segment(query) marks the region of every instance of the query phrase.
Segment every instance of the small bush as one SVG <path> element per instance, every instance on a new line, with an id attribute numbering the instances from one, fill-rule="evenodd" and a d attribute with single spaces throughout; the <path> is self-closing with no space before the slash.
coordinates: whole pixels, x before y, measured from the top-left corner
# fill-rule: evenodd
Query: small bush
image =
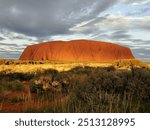
<path id="1" fill-rule="evenodd" d="M 11 103 L 21 103 L 23 100 L 22 99 L 18 97 L 14 97 L 11 101 Z"/>
<path id="2" fill-rule="evenodd" d="M 26 73 L 7 73 L 9 74 L 3 73 L 1 71 L 0 77 L 4 77 L 5 75 L 5 78 L 9 78 L 10 80 L 14 80 L 27 81 L 31 80 L 34 76 L 34 74 Z"/>
<path id="3" fill-rule="evenodd" d="M 23 84 L 22 83 L 18 81 L 14 81 L 13 83 L 12 81 L 12 90 L 15 91 L 22 91 L 23 89 Z"/>
<path id="4" fill-rule="evenodd" d="M 7 96 L 3 95 L 1 96 L 0 97 L 0 102 L 7 102 L 9 100 Z"/>
<path id="5" fill-rule="evenodd" d="M 30 87 L 30 91 L 31 93 L 42 94 L 43 91 L 42 86 L 43 85 L 38 85 L 32 84 Z"/>
<path id="6" fill-rule="evenodd" d="M 23 90 L 23 84 L 22 83 L 18 81 L 14 81 L 2 80 L 0 83 L 0 91 L 19 91 Z"/>

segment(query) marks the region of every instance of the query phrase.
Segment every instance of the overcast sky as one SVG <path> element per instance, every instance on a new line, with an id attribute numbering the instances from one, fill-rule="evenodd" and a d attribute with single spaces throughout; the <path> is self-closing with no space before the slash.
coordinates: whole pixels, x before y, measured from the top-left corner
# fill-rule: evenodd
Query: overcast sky
<path id="1" fill-rule="evenodd" d="M 84 39 L 89 39 L 101 41 L 105 41 L 117 43 L 121 45 L 127 46 L 131 48 L 134 56 L 145 61 L 150 61 L 150 0 L 0 0 L 0 58 L 18 58 L 22 52 L 24 48 L 28 45 L 46 41 L 59 40 Z"/>

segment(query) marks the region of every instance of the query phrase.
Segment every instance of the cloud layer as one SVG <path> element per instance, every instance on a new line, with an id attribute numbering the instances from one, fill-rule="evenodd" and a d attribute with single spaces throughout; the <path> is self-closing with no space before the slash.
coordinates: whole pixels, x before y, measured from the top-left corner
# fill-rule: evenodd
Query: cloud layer
<path id="1" fill-rule="evenodd" d="M 111 0 L 111 2 L 108 1 L 110 0 L 102 0 L 99 2 L 96 0 L 75 0 L 69 1 L 71 0 L 65 0 L 65 2 L 61 0 L 23 0 L 1 0 L 0 9 L 0 18 L 1 18 L 0 22 L 0 26 L 1 28 L 31 36 L 47 36 L 61 34 L 66 34 L 70 33 L 69 28 L 73 25 L 82 21 L 94 18 L 101 12 L 105 10 L 111 6 L 117 1 L 115 0 Z"/>
<path id="2" fill-rule="evenodd" d="M 108 41 L 115 42 L 119 44 L 129 46 L 133 51 L 136 57 L 149 62 L 150 54 L 148 51 L 150 48 L 149 44 L 150 40 L 149 35 L 150 31 L 150 10 L 149 8 L 150 4 L 150 0 L 99 0 L 64 0 L 66 1 L 58 0 L 0 0 L 0 57 L 11 58 L 18 58 L 25 46 L 31 44 L 51 40 L 59 40 L 82 39 L 90 39 L 104 41 Z"/>

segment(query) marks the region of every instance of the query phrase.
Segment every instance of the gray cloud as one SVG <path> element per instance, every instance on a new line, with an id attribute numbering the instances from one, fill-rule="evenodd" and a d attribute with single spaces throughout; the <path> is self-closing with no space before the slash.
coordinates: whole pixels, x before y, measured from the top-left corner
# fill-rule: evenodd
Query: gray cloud
<path id="1" fill-rule="evenodd" d="M 58 34 L 65 34 L 70 33 L 69 30 L 70 27 L 79 22 L 92 18 L 96 17 L 97 15 L 111 6 L 117 2 L 117 0 L 103 0 L 99 1 L 95 0 L 64 0 L 66 1 L 58 0 L 0 0 L 0 28 L 3 29 L 20 33 L 32 36 L 48 36 Z"/>
<path id="2" fill-rule="evenodd" d="M 10 51 L 11 52 L 19 53 L 23 51 L 22 50 L 28 45 L 25 44 L 21 45 L 23 44 L 19 45 L 14 43 L 1 43 L 0 41 L 0 52 L 3 53 L 1 52 L 6 53 L 7 51 L 10 55 Z"/>
<path id="3" fill-rule="evenodd" d="M 139 48 L 137 49 L 132 49 L 133 54 L 134 52 L 135 57 L 142 60 L 143 59 L 145 61 L 149 61 L 150 59 L 150 51 L 145 49 L 146 48 Z"/>
<path id="4" fill-rule="evenodd" d="M 0 45 L 7 46 L 13 46 L 18 47 L 18 45 L 17 44 L 13 44 L 1 43 L 0 41 Z"/>
<path id="5" fill-rule="evenodd" d="M 126 33 L 129 33 L 125 30 L 120 30 L 118 31 L 113 32 L 110 36 L 110 38 L 117 40 L 122 39 L 128 39 L 132 36 Z"/>
<path id="6" fill-rule="evenodd" d="M 0 36 L 0 41 L 5 40 L 5 38 L 1 37 Z"/>
<path id="7" fill-rule="evenodd" d="M 21 53 L 17 52 L 12 52 L 4 51 L 0 51 L 0 58 L 5 58 L 10 59 L 8 58 L 14 59 L 19 58 L 19 57 Z M 10 56 L 11 54 L 11 58 Z"/>
<path id="8" fill-rule="evenodd" d="M 123 0 L 123 2 L 125 2 L 127 4 L 138 4 L 136 5 L 146 4 L 150 3 L 150 0 Z"/>

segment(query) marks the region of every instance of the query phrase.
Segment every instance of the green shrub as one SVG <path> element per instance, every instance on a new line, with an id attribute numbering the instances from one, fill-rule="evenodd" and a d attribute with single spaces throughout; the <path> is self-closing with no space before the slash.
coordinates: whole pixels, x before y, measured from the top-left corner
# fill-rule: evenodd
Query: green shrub
<path id="1" fill-rule="evenodd" d="M 14 97 L 11 101 L 11 103 L 21 103 L 23 100 L 19 97 Z"/>
<path id="2" fill-rule="evenodd" d="M 1 77 L 6 76 L 4 77 L 11 79 L 9 80 L 14 80 L 27 81 L 31 80 L 34 76 L 34 74 L 26 73 L 14 73 L 2 74 L 1 72 Z"/>
<path id="3" fill-rule="evenodd" d="M 23 86 L 22 81 L 29 83 L 29 88 L 31 93 L 35 93 L 33 97 L 26 100 L 27 104 L 29 105 L 24 112 L 85 112 L 150 112 L 150 101 L 149 103 L 150 95 L 150 69 L 146 67 L 141 67 L 140 63 L 136 61 L 127 61 L 123 62 L 116 62 L 118 66 L 129 66 L 130 69 L 117 69 L 113 66 L 101 68 L 99 67 L 77 67 L 69 71 L 63 72 L 59 72 L 52 69 L 40 71 L 35 74 L 25 74 L 21 73 L 7 74 L 1 73 L 0 76 L 1 80 L 0 81 L 0 93 L 3 93 L 5 91 L 23 91 Z M 57 92 L 50 89 L 46 90 L 40 89 L 42 88 L 41 84 L 37 84 L 34 81 L 38 80 L 41 77 L 47 81 L 47 77 L 51 77 L 52 82 L 50 84 L 54 81 L 58 81 L 62 87 L 62 91 Z M 20 102 L 25 103 L 18 98 L 15 98 L 10 101 L 13 103 L 18 103 Z M 2 97 L 0 100 L 8 100 Z M 31 102 L 33 103 L 31 107 Z"/>
<path id="4" fill-rule="evenodd" d="M 9 100 L 7 96 L 3 95 L 1 95 L 0 98 L 0 102 L 8 102 L 8 100 Z"/>
<path id="5" fill-rule="evenodd" d="M 116 70 L 118 71 L 112 71 L 108 72 L 107 70 L 97 70 L 96 74 L 94 71 L 90 74 L 89 73 L 88 77 L 83 80 L 82 81 L 78 80 L 78 83 L 75 88 L 71 95 L 69 102 L 69 112 L 149 112 L 150 110 L 150 104 L 149 100 L 150 96 L 150 70 L 146 69 L 134 68 L 135 70 L 135 76 L 133 76 L 131 71 L 122 71 Z"/>
<path id="6" fill-rule="evenodd" d="M 18 81 L 14 81 L 13 83 L 12 81 L 12 90 L 15 91 L 22 91 L 23 89 L 23 84 L 22 83 Z"/>
<path id="7" fill-rule="evenodd" d="M 17 81 L 15 81 L 1 80 L 0 83 L 0 91 L 19 91 L 23 90 L 23 84 L 19 81 L 15 80 Z"/>
<path id="8" fill-rule="evenodd" d="M 38 85 L 32 84 L 30 87 L 30 91 L 31 93 L 42 94 L 43 91 L 42 86 L 43 85 Z"/>

